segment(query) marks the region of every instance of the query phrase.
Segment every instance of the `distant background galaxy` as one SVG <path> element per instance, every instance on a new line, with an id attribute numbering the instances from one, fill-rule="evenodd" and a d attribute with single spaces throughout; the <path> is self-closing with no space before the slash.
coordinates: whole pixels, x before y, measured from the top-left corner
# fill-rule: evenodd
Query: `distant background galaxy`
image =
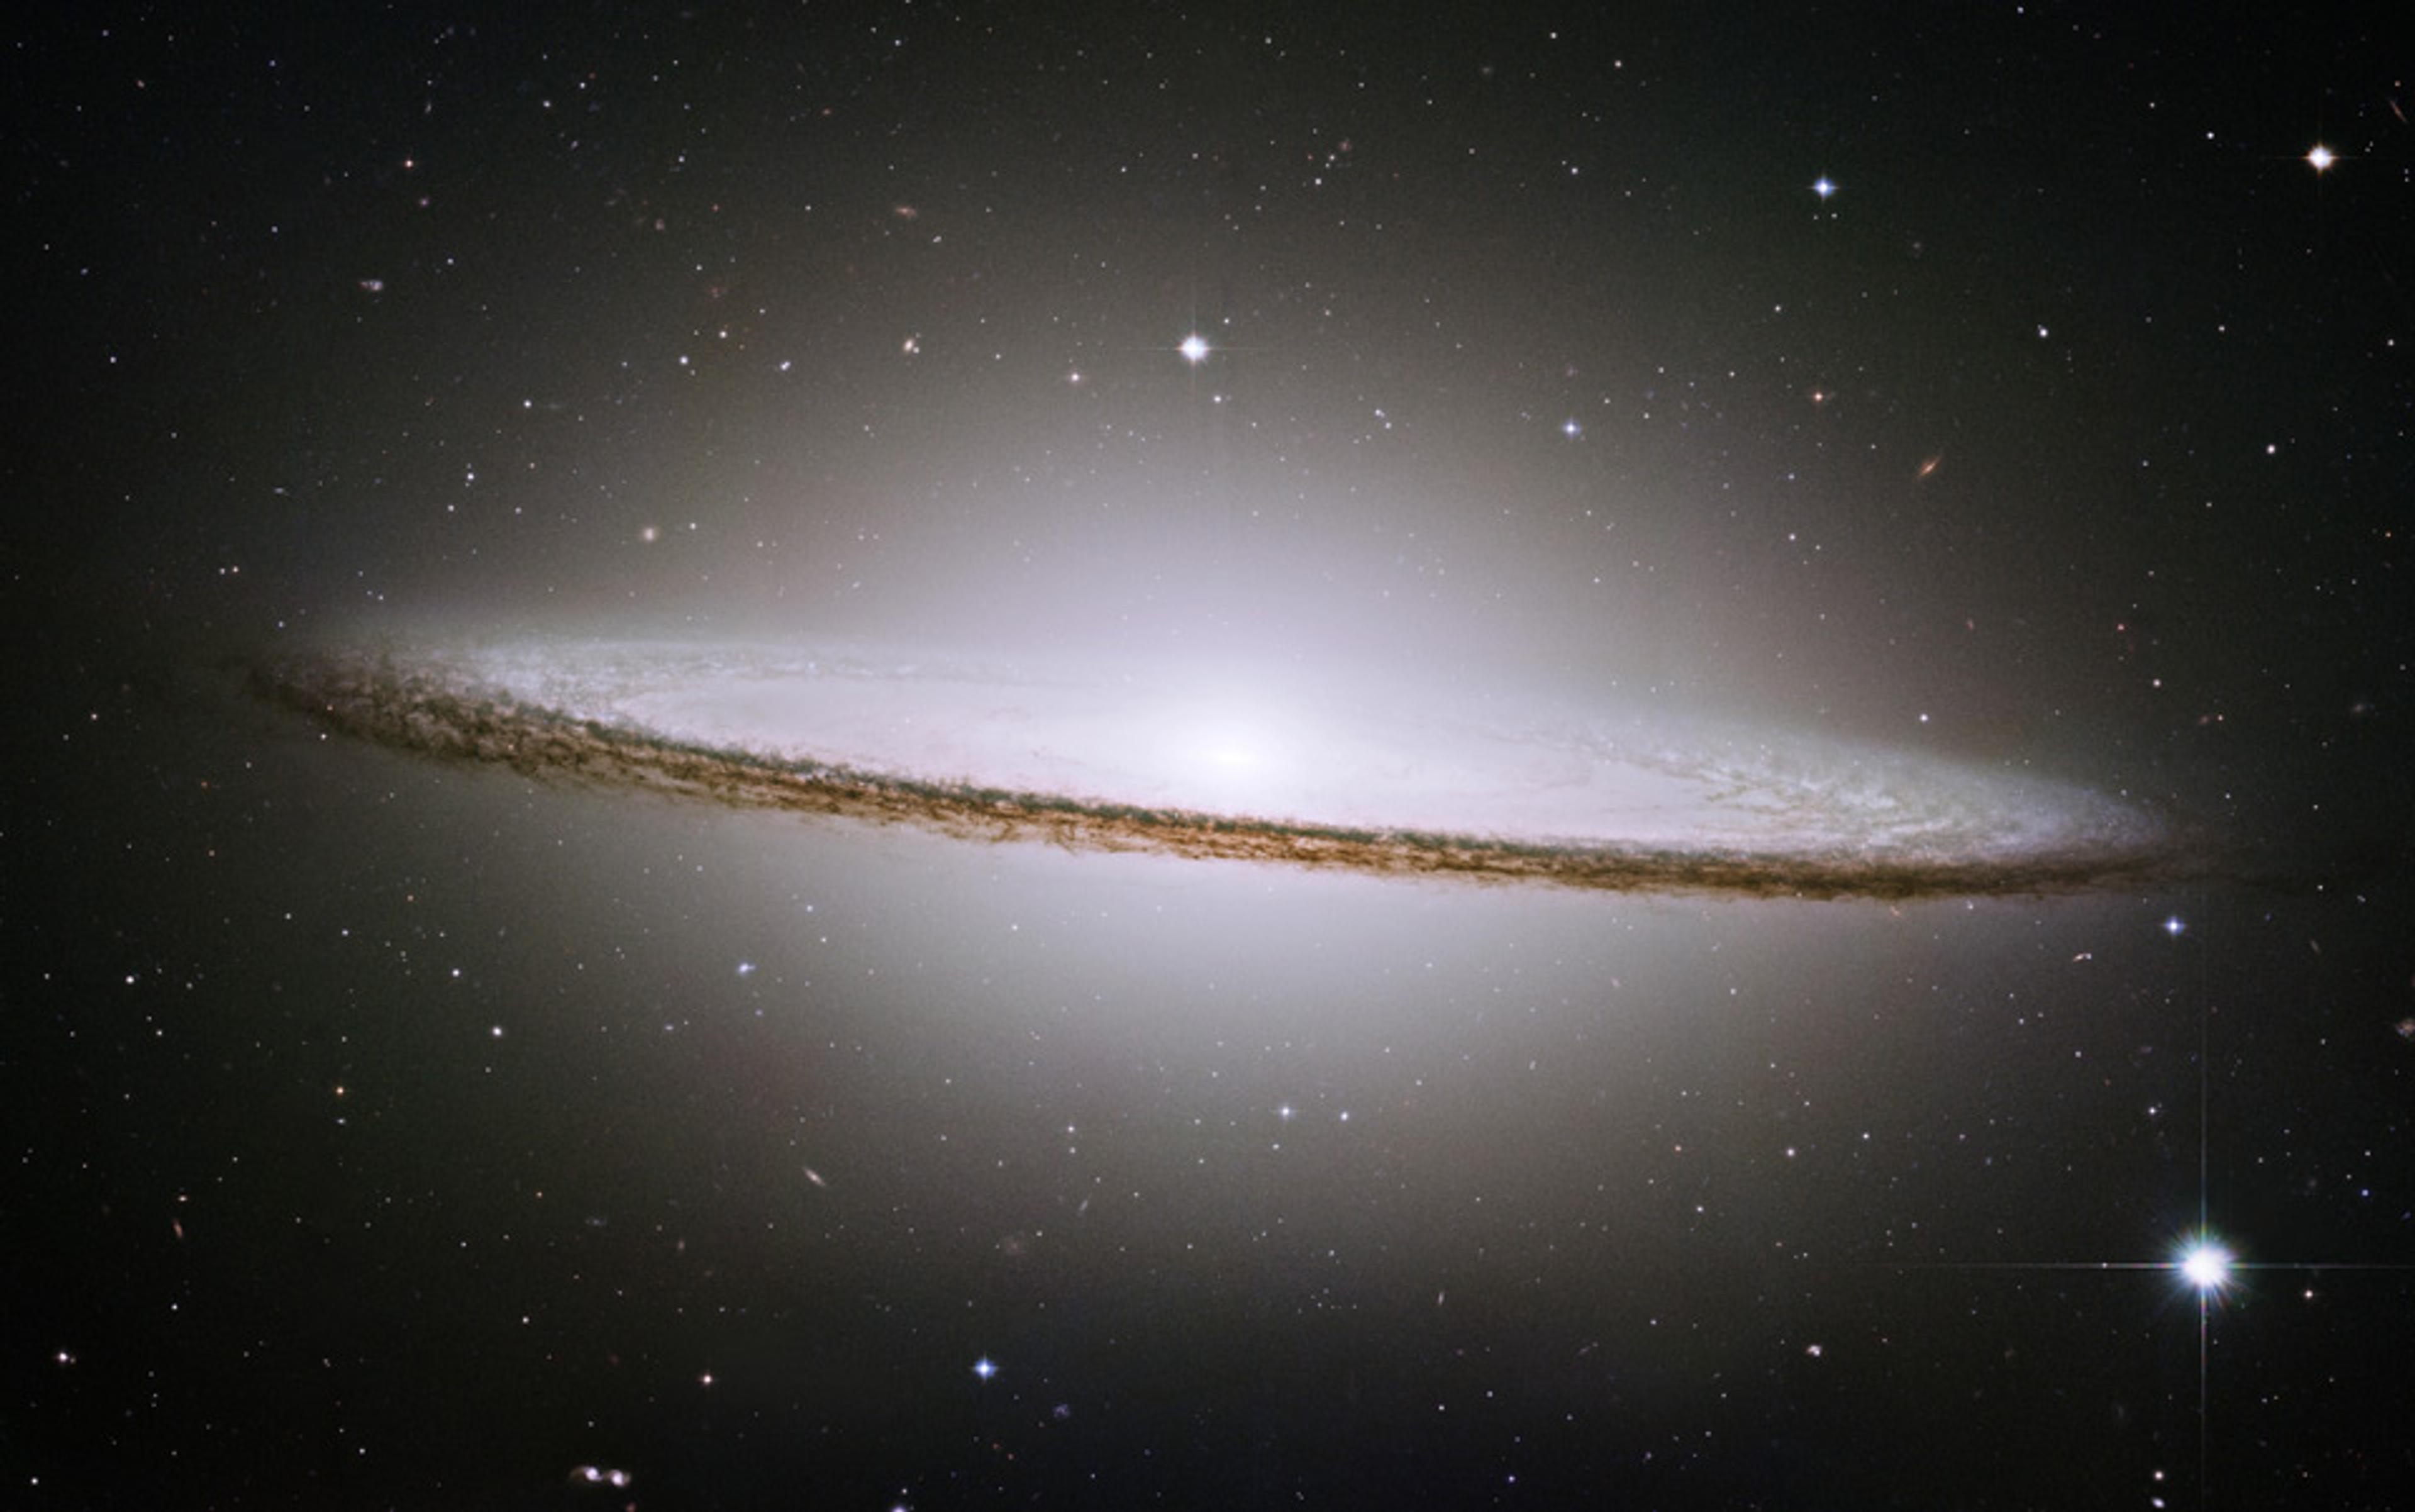
<path id="1" fill-rule="evenodd" d="M 2382 1507 L 2415 1500 L 2398 1362 L 2415 1346 L 2415 948 L 2409 942 L 2408 583 L 2415 414 L 2415 93 L 2364 11 L 2288 15 L 2239 31 L 2051 7 L 1803 13 L 1465 7 L 1437 15 L 902 5 L 321 13 L 40 7 L 8 24 L 10 500 L 4 1109 L 8 1288 L 0 1500 L 24 1506 L 1443 1505 Z M 2078 843 L 2086 876 L 1965 871 L 1921 887 L 1461 887 L 1402 866 L 1269 864 L 1245 846 L 1104 844 L 679 801 L 516 759 L 447 760 L 424 700 L 330 724 L 326 668 L 426 670 L 390 647 L 543 646 L 557 675 L 620 646 L 772 649 L 648 696 L 744 776 L 778 655 L 908 646 L 949 667 L 1070 666 L 1138 702 L 1045 703 L 1073 727 L 1177 732 L 1111 775 L 1178 782 L 1164 808 L 1347 828 L 1358 801 L 1458 793 L 1337 728 L 1522 730 L 1502 710 L 1579 710 L 1712 796 L 1688 814 L 1820 816 L 1776 850 L 1916 834 L 1949 867 Z M 1437 803 L 1428 837 L 1545 829 L 1596 769 L 1522 735 L 1492 808 Z M 1086 745 L 1026 741 L 1027 797 L 1091 799 Z M 1025 732 L 1028 700 L 961 725 L 915 702 L 917 754 Z M 2176 1265 L 2204 1230 L 2241 1265 L 2203 1292 Z M 1748 828 L 1621 831 L 1683 851 L 1756 844 Z"/>

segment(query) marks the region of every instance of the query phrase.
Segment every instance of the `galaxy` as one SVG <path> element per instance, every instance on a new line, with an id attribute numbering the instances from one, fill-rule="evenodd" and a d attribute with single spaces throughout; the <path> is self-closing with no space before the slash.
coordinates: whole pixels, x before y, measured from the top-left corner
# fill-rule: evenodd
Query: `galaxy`
<path id="1" fill-rule="evenodd" d="M 1255 715 L 1225 712 L 1212 695 L 1075 678 L 763 651 L 759 648 L 521 647 L 465 656 L 327 656 L 261 669 L 259 691 L 338 729 L 411 750 L 752 807 L 921 827 L 969 838 L 1478 881 L 1518 881 L 1608 891 L 1904 898 L 2099 889 L 2179 874 L 2164 826 L 2084 793 L 1915 768 L 1864 754 L 1807 749 L 1782 736 L 1706 738 L 1635 718 L 1625 734 L 1564 715 L 1469 728 L 1421 719 L 1390 723 L 1265 703 Z M 1260 771 L 1315 762 L 1304 774 Z"/>
<path id="2" fill-rule="evenodd" d="M 11 1507 L 1309 1507 L 2384 1508 L 2415 1505 L 2401 1362 L 2415 1346 L 2415 788 L 2408 541 L 2415 498 L 2415 89 L 2378 13 L 2279 11 L 2200 26 L 2106 7 L 1426 8 L 909 5 L 31 7 L 0 50 L 11 258 L 1 981 L 2 1504 Z"/>

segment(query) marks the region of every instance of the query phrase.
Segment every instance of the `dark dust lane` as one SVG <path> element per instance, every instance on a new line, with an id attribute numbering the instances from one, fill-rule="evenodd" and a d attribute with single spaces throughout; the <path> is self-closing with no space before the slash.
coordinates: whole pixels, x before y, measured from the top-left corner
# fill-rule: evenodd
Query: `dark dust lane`
<path id="1" fill-rule="evenodd" d="M 1229 694 L 1140 695 L 1096 681 L 1029 680 L 736 648 L 614 644 L 408 656 L 328 653 L 262 666 L 253 675 L 258 692 L 343 732 L 428 756 L 500 765 L 532 776 L 861 822 L 910 825 L 967 841 L 1046 843 L 1075 850 L 1254 861 L 1383 876 L 1631 891 L 1898 900 L 1977 894 L 2041 894 L 2122 888 L 2179 875 L 2179 847 L 2153 817 L 2078 788 L 1930 761 L 1762 740 L 1618 739 L 1520 722 L 1489 726 L 1245 707 Z"/>

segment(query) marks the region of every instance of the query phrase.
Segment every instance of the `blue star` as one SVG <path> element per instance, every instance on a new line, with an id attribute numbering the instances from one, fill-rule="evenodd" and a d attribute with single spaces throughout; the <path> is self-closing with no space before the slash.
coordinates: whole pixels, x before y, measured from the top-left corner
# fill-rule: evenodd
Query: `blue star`
<path id="1" fill-rule="evenodd" d="M 973 1373 L 983 1382 L 989 1381 L 998 1373 L 998 1368 L 993 1360 L 985 1355 L 977 1360 L 972 1368 Z"/>
<path id="2" fill-rule="evenodd" d="M 2178 1268 L 2184 1279 L 2202 1295 L 2219 1291 L 2228 1284 L 2234 1258 L 2228 1250 L 2212 1240 L 2199 1239 L 2184 1251 L 2178 1263 Z"/>

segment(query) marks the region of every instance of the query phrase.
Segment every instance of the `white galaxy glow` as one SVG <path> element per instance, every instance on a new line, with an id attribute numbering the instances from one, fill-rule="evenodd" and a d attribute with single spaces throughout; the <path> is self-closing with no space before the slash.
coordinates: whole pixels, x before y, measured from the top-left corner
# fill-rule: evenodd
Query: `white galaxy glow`
<path id="1" fill-rule="evenodd" d="M 395 742 L 459 751 L 463 717 L 571 725 L 592 740 L 721 765 L 752 784 L 763 773 L 833 772 L 912 795 L 938 794 L 956 816 L 968 793 L 992 795 L 1015 812 L 1086 815 L 1212 834 L 1263 828 L 1278 840 L 1518 853 L 1515 874 L 1589 868 L 1582 885 L 1796 889 L 1797 882 L 1751 875 L 1756 867 L 1813 868 L 1798 889 L 1811 892 L 2047 890 L 2134 873 L 2163 839 L 2152 816 L 2080 788 L 2005 771 L 1848 745 L 1778 730 L 1692 724 L 1602 707 L 1557 708 L 1496 698 L 1448 706 L 1422 694 L 1235 677 L 1142 676 L 1126 669 L 975 663 L 966 659 L 725 644 L 531 641 L 407 657 L 408 671 L 309 673 L 292 681 L 323 707 L 376 705 L 378 717 L 341 716 Z M 482 740 L 477 753 L 528 766 L 536 740 Z M 1634 862 L 1663 880 L 1600 880 L 1600 857 Z M 1197 855 L 1200 846 L 1143 836 L 1134 843 Z M 910 804 L 882 801 L 883 816 L 915 819 Z M 1429 871 L 1501 870 L 1452 860 Z M 1882 886 L 1854 881 L 1856 870 L 1886 873 Z M 412 732 L 435 722 L 450 732 L 442 740 Z"/>

